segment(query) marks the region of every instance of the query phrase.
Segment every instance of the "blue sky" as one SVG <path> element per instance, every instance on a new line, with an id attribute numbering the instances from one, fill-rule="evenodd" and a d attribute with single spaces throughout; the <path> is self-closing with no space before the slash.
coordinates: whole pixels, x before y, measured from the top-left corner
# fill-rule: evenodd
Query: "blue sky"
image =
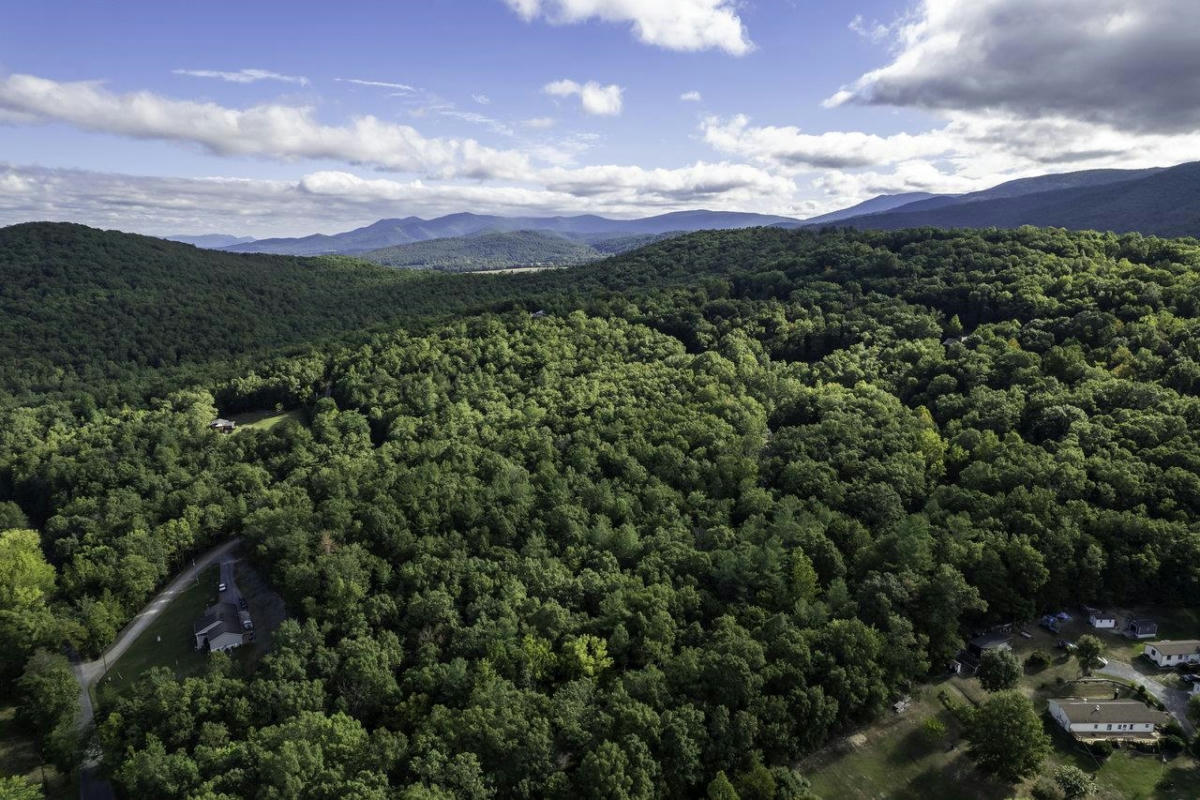
<path id="1" fill-rule="evenodd" d="M 340 230 L 384 216 L 455 212 L 648 214 L 708 206 L 806 216 L 892 191 L 965 191 L 1023 175 L 1102 166 L 1148 166 L 1185 161 L 1197 145 L 1195 120 L 1172 111 L 1180 98 L 1132 96 L 1151 68 L 1128 57 L 1149 42 L 1179 55 L 1174 82 L 1195 85 L 1194 28 L 1180 0 L 1147 0 L 1140 12 L 1114 0 L 1045 0 L 862 0 L 851 5 L 803 0 L 433 0 L 429 2 L 68 2 L 41 0 L 9 9 L 0 32 L 0 223 L 50 217 L 153 233 L 218 231 L 259 236 Z"/>

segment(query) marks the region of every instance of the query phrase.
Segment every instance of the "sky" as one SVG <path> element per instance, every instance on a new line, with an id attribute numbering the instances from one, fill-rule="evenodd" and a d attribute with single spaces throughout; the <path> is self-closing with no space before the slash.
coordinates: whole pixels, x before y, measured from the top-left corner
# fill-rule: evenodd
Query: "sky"
<path id="1" fill-rule="evenodd" d="M 973 191 L 1018 177 L 1095 168 L 1166 166 L 1200 158 L 1200 20 L 1192 0 L 481 0 L 310 0 L 184 3 L 138 0 L 10 0 L 0 30 L 0 225 L 46 218 L 159 235 L 217 232 L 258 237 L 338 232 L 388 217 L 468 212 L 531 215 L 592 213 L 631 218 L 698 207 L 810 217 L 885 193 Z"/>

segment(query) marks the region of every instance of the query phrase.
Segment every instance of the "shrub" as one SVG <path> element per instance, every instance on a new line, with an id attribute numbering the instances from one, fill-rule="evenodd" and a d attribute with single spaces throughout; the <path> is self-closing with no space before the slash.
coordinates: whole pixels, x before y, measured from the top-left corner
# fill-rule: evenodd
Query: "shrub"
<path id="1" fill-rule="evenodd" d="M 1066 798 L 1083 798 L 1091 794 L 1095 787 L 1094 779 L 1080 768 L 1068 765 L 1057 767 L 1053 774 L 1054 781 L 1062 791 L 1062 795 Z"/>
<path id="2" fill-rule="evenodd" d="M 1115 748 L 1112 742 L 1106 740 L 1094 741 L 1087 746 L 1089 750 L 1097 759 L 1102 761 L 1111 756 Z"/>
<path id="3" fill-rule="evenodd" d="M 1185 748 L 1187 743 L 1183 737 L 1175 734 L 1167 734 L 1160 741 L 1160 747 L 1164 753 L 1172 754 L 1176 754 L 1180 752 Z"/>
<path id="4" fill-rule="evenodd" d="M 1047 776 L 1041 776 L 1029 792 L 1033 800 L 1065 800 L 1066 796 L 1061 787 L 1053 780 Z"/>
<path id="5" fill-rule="evenodd" d="M 1048 666 L 1051 662 L 1051 655 L 1042 649 L 1037 649 L 1028 655 L 1024 663 L 1025 667 L 1031 670 L 1041 670 Z"/>

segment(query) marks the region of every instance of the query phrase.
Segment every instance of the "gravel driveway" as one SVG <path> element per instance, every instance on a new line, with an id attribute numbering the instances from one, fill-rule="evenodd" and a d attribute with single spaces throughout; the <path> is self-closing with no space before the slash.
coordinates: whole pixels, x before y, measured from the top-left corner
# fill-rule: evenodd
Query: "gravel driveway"
<path id="1" fill-rule="evenodd" d="M 1189 736 L 1193 733 L 1194 728 L 1187 716 L 1189 693 L 1180 689 L 1170 688 L 1154 680 L 1148 678 L 1129 664 L 1110 659 L 1108 665 L 1099 669 L 1096 673 L 1112 676 L 1145 687 L 1147 692 L 1163 703 L 1170 714 L 1178 721 Z"/>

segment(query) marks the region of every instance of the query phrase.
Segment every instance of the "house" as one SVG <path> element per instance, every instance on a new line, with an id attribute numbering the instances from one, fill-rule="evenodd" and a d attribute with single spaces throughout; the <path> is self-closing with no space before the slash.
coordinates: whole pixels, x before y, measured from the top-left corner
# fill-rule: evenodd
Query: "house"
<path id="1" fill-rule="evenodd" d="M 209 424 L 209 428 L 221 433 L 230 433 L 236 428 L 236 422 L 222 418 L 218 418 Z"/>
<path id="2" fill-rule="evenodd" d="M 1117 624 L 1116 616 L 1106 612 L 1095 610 L 1090 613 L 1088 619 L 1089 625 L 1097 629 L 1115 629 Z"/>
<path id="3" fill-rule="evenodd" d="M 1165 640 L 1147 644 L 1144 651 L 1145 655 L 1161 668 L 1166 667 L 1173 667 L 1183 664 L 1200 664 L 1200 640 Z"/>
<path id="4" fill-rule="evenodd" d="M 973 638 L 964 649 L 959 652 L 950 666 L 951 671 L 960 675 L 974 675 L 979 666 L 983 653 L 989 650 L 1011 650 L 1010 637 L 1003 633 L 991 633 Z"/>
<path id="5" fill-rule="evenodd" d="M 194 625 L 195 649 L 199 651 L 204 650 L 206 646 L 211 651 L 226 651 L 242 645 L 245 640 L 243 625 L 237 606 L 231 602 L 223 602 L 206 609 L 205 613 Z"/>
<path id="6" fill-rule="evenodd" d="M 1137 639 L 1153 638 L 1157 636 L 1157 624 L 1154 620 L 1146 618 L 1139 619 L 1130 619 L 1127 623 L 1123 632 L 1126 637 Z"/>
<path id="7" fill-rule="evenodd" d="M 1156 737 L 1156 727 L 1167 722 L 1167 715 L 1151 708 L 1138 700 L 1123 700 L 1101 701 L 1066 699 L 1050 699 L 1048 710 L 1053 719 L 1066 731 L 1082 740 L 1149 738 Z"/>

